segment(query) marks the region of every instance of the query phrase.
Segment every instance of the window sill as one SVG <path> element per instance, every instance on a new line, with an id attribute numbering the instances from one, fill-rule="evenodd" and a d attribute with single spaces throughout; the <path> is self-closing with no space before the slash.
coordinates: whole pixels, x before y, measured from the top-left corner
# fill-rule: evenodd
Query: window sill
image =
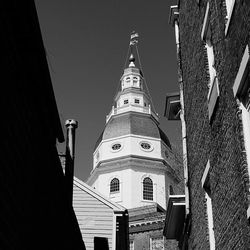
<path id="1" fill-rule="evenodd" d="M 142 202 L 155 203 L 155 201 L 153 200 L 147 200 L 143 199 L 141 200 Z"/>
<path id="2" fill-rule="evenodd" d="M 231 6 L 229 14 L 228 13 L 227 18 L 225 30 L 225 36 L 227 36 L 228 31 L 229 27 L 233 12 L 235 3 L 235 0 L 233 0 L 231 4 Z"/>
<path id="3" fill-rule="evenodd" d="M 250 220 L 250 207 L 248 207 L 247 212 L 247 219 Z"/>
<path id="4" fill-rule="evenodd" d="M 208 94 L 208 109 L 209 117 L 209 121 L 211 121 L 212 116 L 214 112 L 217 101 L 220 94 L 219 90 L 219 86 L 217 77 L 215 76 L 214 78 Z"/>
<path id="5" fill-rule="evenodd" d="M 244 52 L 239 68 L 238 73 L 237 73 L 233 87 L 233 92 L 235 97 L 241 95 L 242 89 L 244 89 L 244 85 L 246 77 L 248 73 L 249 61 L 250 60 L 249 49 L 248 45 L 247 45 Z"/>

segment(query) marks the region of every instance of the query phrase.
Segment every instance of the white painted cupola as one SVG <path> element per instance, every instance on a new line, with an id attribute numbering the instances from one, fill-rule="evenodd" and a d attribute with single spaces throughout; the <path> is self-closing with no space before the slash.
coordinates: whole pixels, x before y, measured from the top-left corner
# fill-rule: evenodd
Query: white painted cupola
<path id="1" fill-rule="evenodd" d="M 104 129 L 96 143 L 93 155 L 93 169 L 86 183 L 95 188 L 104 195 L 128 209 L 157 203 L 162 207 L 166 209 L 166 202 L 168 194 L 167 190 L 172 183 L 176 182 L 178 178 L 176 176 L 170 160 L 171 151 L 171 146 L 168 138 L 159 126 L 159 118 L 153 107 L 153 103 L 148 91 L 145 78 L 140 63 L 140 59 L 137 46 L 138 33 L 133 33 L 131 37 L 129 48 L 128 62 L 120 80 L 120 89 L 114 99 L 114 104 L 106 118 L 106 124 Z M 139 67 L 136 66 L 138 61 Z"/>

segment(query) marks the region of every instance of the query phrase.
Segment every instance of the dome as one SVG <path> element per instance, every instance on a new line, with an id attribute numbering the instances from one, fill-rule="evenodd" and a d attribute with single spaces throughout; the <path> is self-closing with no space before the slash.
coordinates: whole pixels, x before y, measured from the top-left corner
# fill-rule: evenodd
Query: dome
<path id="1" fill-rule="evenodd" d="M 110 139 L 126 135 L 131 134 L 150 137 L 161 139 L 170 149 L 171 145 L 167 136 L 159 127 L 156 123 L 150 116 L 134 112 L 122 113 L 124 114 L 113 116 L 106 125 L 102 133 L 98 139 L 96 143 L 95 148 L 96 149 L 102 140 Z"/>

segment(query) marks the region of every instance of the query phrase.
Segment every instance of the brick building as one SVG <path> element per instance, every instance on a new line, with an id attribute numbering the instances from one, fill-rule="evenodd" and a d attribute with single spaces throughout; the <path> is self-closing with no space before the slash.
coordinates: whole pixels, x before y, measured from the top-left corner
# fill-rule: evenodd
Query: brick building
<path id="1" fill-rule="evenodd" d="M 186 204 L 185 222 L 182 226 L 183 232 L 178 235 L 180 249 L 250 249 L 250 228 L 249 224 L 250 208 L 249 184 L 250 168 L 250 139 L 249 88 L 250 84 L 249 63 L 250 0 L 217 0 L 213 1 L 205 0 L 178 0 L 176 6 L 171 6 L 170 22 L 175 28 L 177 50 L 178 72 L 180 91 L 179 100 L 181 108 L 180 116 L 182 123 L 183 146 Z M 176 98 L 176 94 L 167 98 L 166 116 L 170 118 L 178 114 L 177 103 L 170 98 Z M 166 222 L 166 227 L 169 223 L 170 216 Z M 165 232 L 166 237 L 169 237 L 169 232 Z"/>
<path id="2" fill-rule="evenodd" d="M 0 24 L 2 37 L 0 41 L 1 53 L 1 73 L 2 89 L 0 101 L 1 105 L 1 115 L 2 119 L 1 128 L 0 199 L 0 249 L 6 250 L 13 249 L 24 249 L 29 250 L 38 249 L 85 249 L 78 224 L 71 204 L 68 200 L 67 191 L 65 187 L 65 180 L 57 153 L 56 145 L 57 141 L 62 142 L 64 139 L 56 104 L 40 30 L 34 2 L 30 0 L 23 1 L 13 0 L 1 1 L 0 16 L 1 20 Z"/>

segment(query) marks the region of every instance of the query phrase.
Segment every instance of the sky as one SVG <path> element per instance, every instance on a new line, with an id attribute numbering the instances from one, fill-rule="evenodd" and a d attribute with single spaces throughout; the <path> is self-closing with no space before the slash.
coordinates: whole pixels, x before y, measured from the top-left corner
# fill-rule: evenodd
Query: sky
<path id="1" fill-rule="evenodd" d="M 138 47 L 142 66 L 147 85 L 155 108 L 160 117 L 160 126 L 169 138 L 172 144 L 179 144 L 181 140 L 181 125 L 179 121 L 167 121 L 164 115 L 166 93 L 178 91 L 176 51 L 174 29 L 168 22 L 170 6 L 176 4 L 176 0 L 105 0 L 36 0 L 36 5 L 53 86 L 60 116 L 64 125 L 66 119 L 76 119 L 79 125 L 76 131 L 75 166 L 75 175 L 82 180 L 86 181 L 92 169 L 92 157 L 94 146 L 105 125 L 106 115 L 110 112 L 114 97 L 120 84 L 119 80 L 123 71 L 131 32 L 136 31 L 139 35 Z M 62 153 L 65 149 L 65 144 L 57 146 Z"/>

